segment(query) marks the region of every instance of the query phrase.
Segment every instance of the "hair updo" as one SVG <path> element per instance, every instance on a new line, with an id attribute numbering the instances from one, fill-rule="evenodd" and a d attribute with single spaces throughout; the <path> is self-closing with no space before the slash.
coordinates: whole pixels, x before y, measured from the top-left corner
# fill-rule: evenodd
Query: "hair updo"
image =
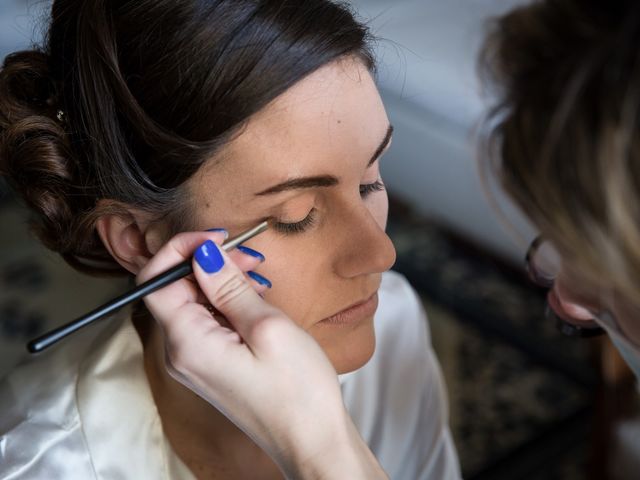
<path id="1" fill-rule="evenodd" d="M 181 185 L 238 132 L 248 119 L 299 80 L 331 61 L 350 55 L 358 57 L 373 69 L 367 31 L 344 5 L 327 0 L 99 0 L 54 0 L 47 37 L 42 48 L 8 54 L 0 71 L 0 173 L 33 211 L 31 226 L 42 242 L 78 270 L 96 274 L 128 274 L 108 253 L 94 228 L 99 216 L 120 211 L 118 205 L 127 204 L 167 221 L 173 231 L 183 230 L 189 209 Z"/>

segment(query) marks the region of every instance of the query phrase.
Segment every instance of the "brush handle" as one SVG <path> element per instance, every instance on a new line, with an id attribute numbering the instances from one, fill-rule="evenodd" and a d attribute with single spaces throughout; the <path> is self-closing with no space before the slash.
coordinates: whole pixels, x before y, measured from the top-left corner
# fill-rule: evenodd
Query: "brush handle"
<path id="1" fill-rule="evenodd" d="M 55 343 L 78 330 L 100 318 L 104 317 L 114 312 L 122 307 L 156 291 L 161 288 L 182 278 L 193 272 L 191 259 L 179 264 L 160 275 L 151 279 L 128 292 L 106 303 L 92 311 L 31 341 L 27 345 L 27 350 L 32 353 L 40 352 Z"/>
<path id="2" fill-rule="evenodd" d="M 88 313 L 31 341 L 27 345 L 27 350 L 31 353 L 38 353 L 78 330 L 101 318 L 106 316 L 125 306 L 170 284 L 188 275 L 193 273 L 192 260 L 188 259 L 131 290 Z M 225 251 L 231 251 L 241 244 L 268 229 L 268 222 L 264 221 L 255 227 L 242 233 L 236 237 L 225 242 L 221 248 Z"/>

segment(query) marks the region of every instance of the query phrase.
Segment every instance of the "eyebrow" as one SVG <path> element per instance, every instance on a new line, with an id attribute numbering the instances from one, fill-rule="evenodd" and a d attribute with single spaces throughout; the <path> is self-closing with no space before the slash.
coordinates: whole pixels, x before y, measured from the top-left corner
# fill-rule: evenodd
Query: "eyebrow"
<path id="1" fill-rule="evenodd" d="M 290 190 L 301 189 L 325 187 L 331 187 L 336 185 L 340 182 L 337 177 L 329 175 L 323 175 L 321 176 L 314 176 L 294 178 L 278 184 L 260 192 L 255 194 L 257 196 L 262 196 L 275 194 Z M 389 125 L 384 138 L 375 151 L 367 165 L 367 169 L 376 161 L 388 146 L 393 135 L 394 127 Z"/>

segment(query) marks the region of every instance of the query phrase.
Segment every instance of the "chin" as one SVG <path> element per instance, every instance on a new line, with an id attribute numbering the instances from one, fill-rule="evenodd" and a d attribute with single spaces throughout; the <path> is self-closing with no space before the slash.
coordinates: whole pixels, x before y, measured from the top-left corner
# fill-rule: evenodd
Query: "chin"
<path id="1" fill-rule="evenodd" d="M 373 325 L 373 317 L 347 332 L 340 328 L 331 328 L 335 331 L 322 332 L 322 335 L 314 336 L 327 355 L 338 374 L 348 373 L 356 370 L 364 366 L 372 358 L 376 345 L 375 331 Z"/>

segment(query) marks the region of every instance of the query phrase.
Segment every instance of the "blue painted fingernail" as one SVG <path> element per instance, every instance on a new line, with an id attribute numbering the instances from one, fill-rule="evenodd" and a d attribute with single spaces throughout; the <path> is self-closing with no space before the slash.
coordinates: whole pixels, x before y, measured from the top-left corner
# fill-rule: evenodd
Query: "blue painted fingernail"
<path id="1" fill-rule="evenodd" d="M 262 262 L 266 261 L 264 255 L 257 251 L 245 246 L 238 246 L 237 249 L 243 253 L 255 258 L 257 258 Z"/>
<path id="2" fill-rule="evenodd" d="M 206 273 L 211 274 L 218 272 L 224 265 L 224 259 L 220 251 L 214 242 L 207 240 L 196 250 L 194 256 L 197 262 Z"/>
<path id="3" fill-rule="evenodd" d="M 267 279 L 261 275 L 253 271 L 249 271 L 248 270 L 247 275 L 259 284 L 267 287 L 268 288 L 272 288 L 272 283 Z"/>
<path id="4" fill-rule="evenodd" d="M 208 232 L 220 233 L 224 233 L 225 239 L 226 240 L 227 238 L 228 240 L 229 234 L 227 230 L 223 228 L 214 228 L 206 230 Z"/>

